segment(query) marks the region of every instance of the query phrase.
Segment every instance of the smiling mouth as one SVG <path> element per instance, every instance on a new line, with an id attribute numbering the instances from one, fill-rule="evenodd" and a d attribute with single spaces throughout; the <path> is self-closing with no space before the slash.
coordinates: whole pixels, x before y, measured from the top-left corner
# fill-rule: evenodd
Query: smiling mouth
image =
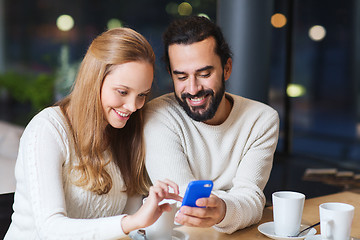
<path id="1" fill-rule="evenodd" d="M 131 114 L 129 113 L 125 113 L 118 111 L 114 109 L 114 110 L 120 117 L 124 118 L 128 118 Z"/>
<path id="2" fill-rule="evenodd" d="M 197 102 L 203 101 L 202 100 L 206 97 L 204 96 L 203 96 L 199 98 L 190 98 L 190 101 Z"/>
<path id="3" fill-rule="evenodd" d="M 186 92 L 181 94 L 181 99 L 183 103 L 194 110 L 197 109 L 201 109 L 206 108 L 210 99 L 214 94 L 213 90 L 209 89 L 205 90 L 202 90 L 196 93 L 196 95 L 194 95 L 187 93 Z"/>
<path id="4" fill-rule="evenodd" d="M 204 95 L 200 97 L 190 97 L 186 98 L 187 101 L 189 105 L 194 106 L 201 106 L 205 104 L 206 102 L 207 96 L 209 95 Z"/>

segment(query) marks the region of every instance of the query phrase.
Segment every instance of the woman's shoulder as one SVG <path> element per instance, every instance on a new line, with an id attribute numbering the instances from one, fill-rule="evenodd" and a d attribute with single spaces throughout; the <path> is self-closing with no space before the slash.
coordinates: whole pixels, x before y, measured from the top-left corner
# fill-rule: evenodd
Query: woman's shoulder
<path id="1" fill-rule="evenodd" d="M 59 119 L 58 120 L 63 118 L 63 115 L 61 110 L 59 106 L 50 106 L 52 107 L 48 107 L 40 111 L 34 118 L 39 118 L 48 119 L 50 121 L 57 119 Z"/>
<path id="2" fill-rule="evenodd" d="M 65 119 L 63 114 L 59 106 L 53 106 L 45 108 L 38 113 L 31 119 L 30 123 L 34 121 L 46 121 L 53 122 L 55 121 L 60 122 L 64 122 Z"/>
<path id="3" fill-rule="evenodd" d="M 56 132 L 62 135 L 66 135 L 67 131 L 67 125 L 65 117 L 62 112 L 59 106 L 53 106 L 53 107 L 49 107 L 42 110 L 37 114 L 33 117 L 26 127 L 24 133 L 25 134 L 27 133 L 26 132 L 43 130 L 45 129 L 54 132 Z"/>

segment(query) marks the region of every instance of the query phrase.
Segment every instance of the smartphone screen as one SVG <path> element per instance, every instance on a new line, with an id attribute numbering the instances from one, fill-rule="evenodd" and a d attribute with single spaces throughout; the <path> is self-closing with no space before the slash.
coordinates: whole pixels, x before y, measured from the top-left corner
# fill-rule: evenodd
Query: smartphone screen
<path id="1" fill-rule="evenodd" d="M 210 196 L 213 186 L 213 182 L 210 180 L 197 180 L 189 183 L 183 199 L 182 206 L 198 207 L 196 204 L 196 200 L 200 198 L 207 198 Z"/>

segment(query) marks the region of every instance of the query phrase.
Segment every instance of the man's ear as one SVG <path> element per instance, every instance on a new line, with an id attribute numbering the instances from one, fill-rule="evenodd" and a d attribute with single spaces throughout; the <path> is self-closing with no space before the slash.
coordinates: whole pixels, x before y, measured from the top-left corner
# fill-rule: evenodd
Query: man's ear
<path id="1" fill-rule="evenodd" d="M 228 80 L 231 74 L 232 70 L 232 59 L 230 58 L 229 57 L 224 67 L 224 79 L 225 81 Z"/>

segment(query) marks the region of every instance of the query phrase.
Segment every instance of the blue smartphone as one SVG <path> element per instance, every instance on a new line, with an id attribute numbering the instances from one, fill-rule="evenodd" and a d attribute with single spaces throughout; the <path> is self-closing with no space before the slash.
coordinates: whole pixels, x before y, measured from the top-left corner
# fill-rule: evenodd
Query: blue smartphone
<path id="1" fill-rule="evenodd" d="M 200 198 L 207 198 L 210 196 L 213 186 L 213 182 L 210 180 L 196 180 L 189 183 L 182 202 L 182 206 L 198 207 L 196 204 L 196 200 Z"/>

